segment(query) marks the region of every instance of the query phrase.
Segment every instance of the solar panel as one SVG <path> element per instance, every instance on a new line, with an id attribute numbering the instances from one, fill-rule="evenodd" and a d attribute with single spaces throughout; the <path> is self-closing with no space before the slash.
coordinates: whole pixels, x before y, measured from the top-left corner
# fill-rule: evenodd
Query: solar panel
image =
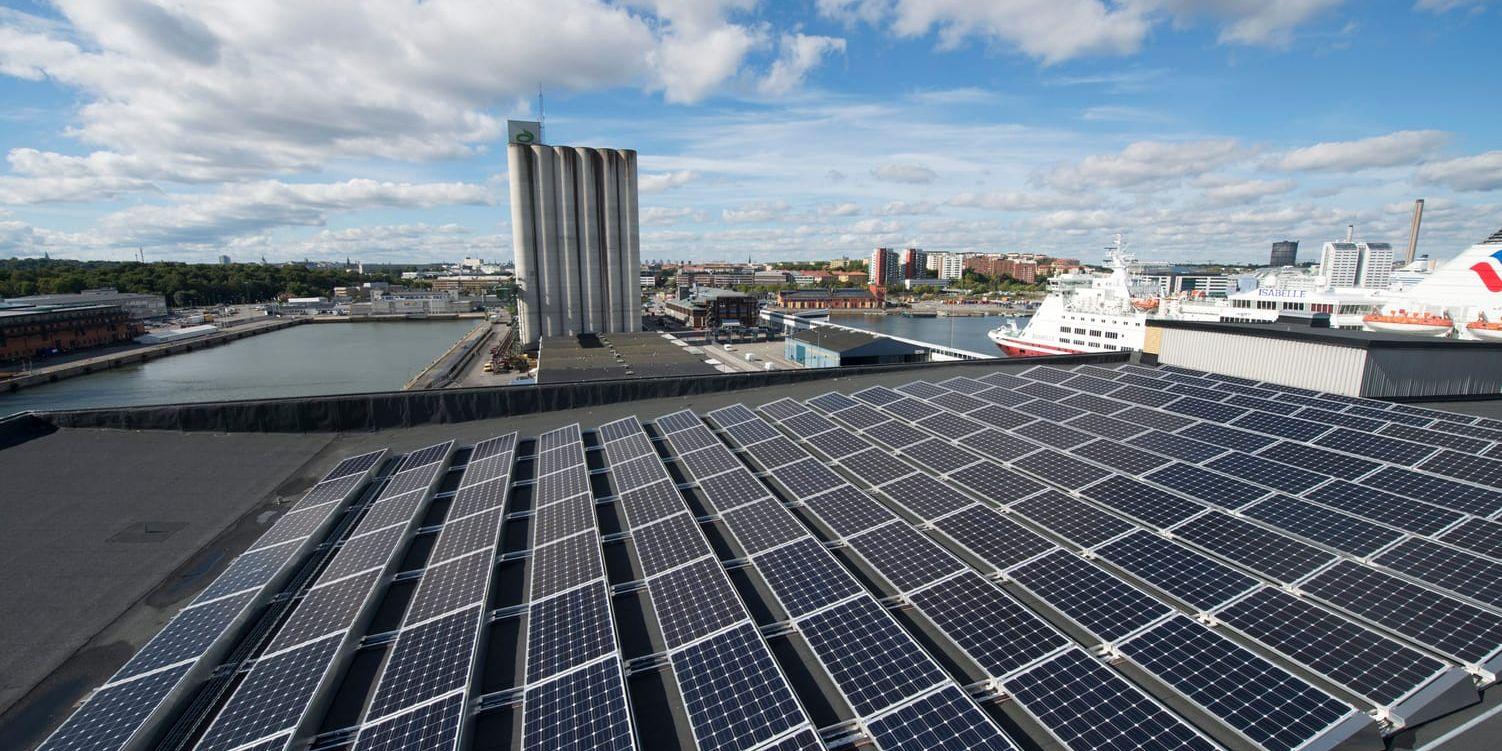
<path id="1" fill-rule="evenodd" d="M 721 440 L 704 426 L 700 425 L 673 433 L 666 434 L 670 442 L 678 456 L 712 446 L 723 446 Z"/>
<path id="2" fill-rule="evenodd" d="M 769 588 L 790 618 L 796 618 L 864 591 L 858 582 L 812 537 L 805 538 L 757 555 L 753 559 Z"/>
<path id="3" fill-rule="evenodd" d="M 962 394 L 971 394 L 990 387 L 990 385 L 982 381 L 976 379 L 964 377 L 954 377 L 938 383 L 943 387 Z"/>
<path id="4" fill-rule="evenodd" d="M 381 717 L 420 703 L 425 700 L 465 686 L 470 678 L 470 659 L 474 650 L 480 607 L 476 606 L 408 628 L 397 641 L 385 665 L 367 713 L 369 717 Z"/>
<path id="5" fill-rule="evenodd" d="M 881 492 L 920 518 L 927 520 L 958 510 L 973 503 L 971 499 L 942 482 L 922 473 L 916 473 L 880 486 Z"/>
<path id="6" fill-rule="evenodd" d="M 734 438 L 736 442 L 743 446 L 761 441 L 779 437 L 781 434 L 761 420 L 750 420 L 726 427 L 725 431 Z"/>
<path id="7" fill-rule="evenodd" d="M 372 570 L 360 575 L 348 577 L 310 589 L 298 604 L 267 648 L 267 652 L 276 652 L 310 640 L 348 629 L 358 617 L 366 600 L 383 572 Z M 184 615 L 197 612 L 203 608 L 183 610 Z M 214 603 L 204 608 L 217 608 L 221 603 Z M 136 664 L 135 659 L 127 667 Z"/>
<path id="8" fill-rule="evenodd" d="M 1117 471 L 1134 475 L 1140 475 L 1162 466 L 1170 462 L 1169 458 L 1138 449 L 1113 440 L 1101 439 L 1071 449 L 1071 453 L 1080 456 L 1111 468 Z"/>
<path id="9" fill-rule="evenodd" d="M 949 476 L 951 480 L 997 503 L 1006 504 L 1045 489 L 1043 485 L 991 462 L 981 462 L 956 471 Z"/>
<path id="10" fill-rule="evenodd" d="M 940 748 L 985 751 L 1004 751 L 1017 748 L 1007 736 L 958 687 L 950 686 L 866 723 L 867 728 L 881 748 L 897 751 L 927 751 Z"/>
<path id="11" fill-rule="evenodd" d="M 1003 570 L 1056 547 L 1053 543 L 1037 533 L 1019 524 L 998 510 L 985 506 L 977 505 L 935 522 L 935 526 L 970 552 L 997 570 Z"/>
<path id="12" fill-rule="evenodd" d="M 669 569 L 706 556 L 712 552 L 692 516 L 686 511 L 665 518 L 654 523 L 633 529 L 631 534 L 637 557 L 641 564 L 643 576 L 650 577 Z"/>
<path id="13" fill-rule="evenodd" d="M 603 576 L 603 565 L 597 534 L 591 531 L 534 550 L 531 557 L 532 581 L 530 599 L 535 601 Z"/>
<path id="14" fill-rule="evenodd" d="M 266 532 L 251 545 L 251 551 L 295 540 L 302 540 L 314 534 L 327 523 L 333 513 L 339 510 L 335 504 L 330 503 L 301 510 L 294 510 L 282 515 Z"/>
<path id="15" fill-rule="evenodd" d="M 126 678 L 202 655 L 242 615 L 256 593 L 246 592 L 239 595 L 224 598 L 204 605 L 183 610 L 175 617 L 110 678 L 110 683 L 118 682 Z"/>
<path id="16" fill-rule="evenodd" d="M 489 581 L 490 570 L 495 566 L 493 553 L 487 549 L 455 560 L 429 567 L 425 572 L 409 607 L 406 618 L 409 623 L 424 620 L 483 599 Z M 593 535 L 583 535 L 588 538 L 593 539 Z"/>
<path id="17" fill-rule="evenodd" d="M 726 577 L 717 560 L 707 558 L 660 575 L 650 580 L 648 590 L 668 648 L 674 649 L 749 617 L 738 596 Z"/>
<path id="18" fill-rule="evenodd" d="M 1238 394 L 1225 401 L 1229 404 L 1286 416 L 1290 416 L 1302 409 L 1300 406 L 1265 398 L 1260 398 L 1242 394 Z"/>
<path id="19" fill-rule="evenodd" d="M 929 399 L 940 395 L 947 392 L 946 390 L 935 385 L 924 381 L 916 381 L 896 387 L 898 391 L 924 399 Z"/>
<path id="20" fill-rule="evenodd" d="M 725 446 L 711 446 L 679 455 L 680 462 L 687 467 L 694 476 L 700 478 L 706 477 L 743 466 Z"/>
<path id="21" fill-rule="evenodd" d="M 1071 644 L 1069 640 L 1044 620 L 1023 606 L 993 583 L 971 571 L 959 576 L 943 580 L 908 597 L 919 610 L 981 667 L 989 677 L 1005 676 Z"/>
<path id="22" fill-rule="evenodd" d="M 1183 616 L 1177 616 L 1116 647 L 1121 653 L 1263 748 L 1293 750 L 1333 733 L 1332 741 L 1340 741 L 1356 731 L 1358 725 L 1334 727 L 1357 713 L 1353 708 L 1272 663 Z"/>
<path id="23" fill-rule="evenodd" d="M 806 457 L 807 453 L 800 449 L 787 438 L 780 436 L 747 447 L 746 452 L 761 466 L 765 468 L 771 468 L 791 463 Z"/>
<path id="24" fill-rule="evenodd" d="M 537 440 L 536 450 L 540 453 L 569 446 L 581 441 L 581 432 L 578 424 L 573 424 L 540 434 Z"/>
<path id="25" fill-rule="evenodd" d="M 1103 559 L 1201 611 L 1208 611 L 1257 587 L 1256 580 L 1162 537 L 1143 530 L 1139 530 L 1098 548 L 1094 552 Z"/>
<path id="26" fill-rule="evenodd" d="M 528 613 L 526 656 L 526 682 L 536 683 L 614 652 L 615 642 L 607 585 L 603 582 L 597 582 L 530 605 Z"/>
<path id="27" fill-rule="evenodd" d="M 724 427 L 755 419 L 756 415 L 742 404 L 735 404 L 712 411 L 708 414 L 719 426 Z"/>
<path id="28" fill-rule="evenodd" d="M 1344 428 L 1337 428 L 1313 441 L 1315 445 L 1365 457 L 1407 466 L 1414 466 L 1435 452 L 1433 447 L 1401 440 L 1390 437 L 1366 433 Z"/>
<path id="29" fill-rule="evenodd" d="M 869 597 L 862 597 L 806 617 L 799 622 L 799 630 L 858 716 L 870 715 L 946 682 L 947 677 L 908 634 Z"/>
<path id="30" fill-rule="evenodd" d="M 1372 419 L 1326 409 L 1322 409 L 1317 406 L 1302 406 L 1292 416 L 1327 425 L 1349 428 L 1366 432 L 1375 432 L 1387 424 L 1385 421 Z"/>
<path id="31" fill-rule="evenodd" d="M 1169 392 L 1193 397 L 1209 401 L 1218 402 L 1226 400 L 1229 394 L 1217 389 L 1182 383 L 1175 383 L 1164 389 Z"/>
<path id="32" fill-rule="evenodd" d="M 999 430 L 987 429 L 959 440 L 960 444 L 994 460 L 1009 461 L 1038 449 L 1038 444 Z"/>
<path id="33" fill-rule="evenodd" d="M 410 524 L 415 511 L 421 507 L 426 497 L 425 491 L 415 491 L 399 496 L 379 501 L 368 509 L 356 528 L 357 533 L 362 534 L 378 529 L 395 526 L 404 531 Z"/>
<path id="34" fill-rule="evenodd" d="M 1242 510 L 1244 515 L 1322 545 L 1359 557 L 1366 557 L 1405 536 L 1399 531 L 1289 496 L 1276 495 Z"/>
<path id="35" fill-rule="evenodd" d="M 1205 463 L 1205 467 L 1236 477 L 1289 493 L 1301 493 L 1332 479 L 1327 476 L 1249 454 L 1234 451 Z"/>
<path id="36" fill-rule="evenodd" d="M 1465 453 L 1478 454 L 1491 447 L 1490 441 L 1458 435 L 1448 432 L 1420 428 L 1402 424 L 1390 424 L 1378 432 L 1383 434 L 1417 442 L 1441 446 Z"/>
<path id="37" fill-rule="evenodd" d="M 834 430 L 803 439 L 829 457 L 837 460 L 855 453 L 868 449 L 871 445 L 866 441 L 844 430 Z"/>
<path id="38" fill-rule="evenodd" d="M 752 625 L 747 624 L 692 646 L 672 656 L 673 669 L 684 698 L 690 725 L 699 748 L 705 751 L 720 751 L 749 748 L 775 737 L 805 722 L 806 718 L 785 679 Z"/>
<path id="39" fill-rule="evenodd" d="M 1059 383 L 1073 377 L 1074 373 L 1070 370 L 1044 365 L 1040 365 L 1018 374 L 1023 378 L 1050 383 Z"/>
<path id="40" fill-rule="evenodd" d="M 408 470 L 437 462 L 444 458 L 453 445 L 453 441 L 448 441 L 420 449 L 409 454 L 403 462 L 399 471 L 404 472 Z"/>
<path id="41" fill-rule="evenodd" d="M 772 499 L 764 499 L 722 514 L 721 519 L 747 555 L 754 554 L 783 543 L 806 535 L 807 531 L 781 504 Z"/>
<path id="42" fill-rule="evenodd" d="M 71 716 L 39 747 L 39 751 L 82 751 L 89 749 L 122 748 L 193 666 L 186 664 L 144 675 L 134 680 L 107 687 L 94 692 L 83 706 Z"/>
<path id="43" fill-rule="evenodd" d="M 1252 595 L 1217 612 L 1214 617 L 1222 623 L 1380 706 L 1390 706 L 1418 689 L 1447 668 L 1444 663 L 1278 589 L 1266 586 Z"/>
<path id="44" fill-rule="evenodd" d="M 775 420 L 784 420 L 808 412 L 807 408 L 795 400 L 787 397 L 762 405 L 758 409 Z"/>
<path id="45" fill-rule="evenodd" d="M 326 582 L 347 576 L 378 566 L 383 566 L 389 561 L 392 550 L 400 538 L 404 536 L 404 530 L 395 526 L 386 529 L 347 540 L 340 547 L 329 565 L 320 576 L 320 582 Z"/>
<path id="46" fill-rule="evenodd" d="M 1105 642 L 1112 642 L 1134 632 L 1172 612 L 1167 606 L 1075 554 L 1059 550 L 1009 570 L 1008 576 L 1087 631 Z"/>
<path id="47" fill-rule="evenodd" d="M 503 508 L 510 486 L 509 476 L 503 476 L 496 479 L 477 483 L 460 488 L 456 493 L 450 506 L 450 515 L 455 518 L 467 516 L 485 510 Z"/>
<path id="48" fill-rule="evenodd" d="M 923 468 L 939 474 L 944 474 L 977 461 L 978 457 L 936 438 L 931 438 L 903 449 L 902 453 Z M 854 462 L 856 467 L 860 466 L 860 462 Z M 896 479 L 890 476 L 887 480 Z"/>
<path id="49" fill-rule="evenodd" d="M 588 492 L 590 488 L 586 473 L 580 465 L 573 468 L 541 476 L 537 481 L 534 491 L 535 504 L 540 505 L 576 496 Z"/>
<path id="50" fill-rule="evenodd" d="M 1080 491 L 1082 496 L 1159 529 L 1171 526 L 1204 511 L 1205 506 L 1147 484 L 1120 475 L 1116 475 Z"/>
<path id="51" fill-rule="evenodd" d="M 1113 415 L 1127 410 L 1130 405 L 1124 402 L 1099 396 L 1092 393 L 1077 393 L 1061 401 L 1061 403 L 1076 408 L 1103 415 Z M 1115 391 L 1120 385 L 1113 384 L 1109 390 Z"/>
<path id="52" fill-rule="evenodd" d="M 1238 508 L 1267 495 L 1266 489 L 1195 466 L 1176 462 L 1145 475 L 1145 479 L 1205 502 L 1228 508 Z"/>
<path id="53" fill-rule="evenodd" d="M 758 751 L 823 751 L 824 747 L 812 729 L 804 729 L 774 743 L 758 747 Z"/>
<path id="54" fill-rule="evenodd" d="M 889 420 L 884 414 L 866 405 L 856 405 L 831 413 L 831 416 L 858 429 L 865 429 Z"/>
<path id="55" fill-rule="evenodd" d="M 699 487 L 715 506 L 723 512 L 763 498 L 771 497 L 770 492 L 747 471 L 741 470 L 722 474 L 699 481 Z"/>
<path id="56" fill-rule="evenodd" d="M 1347 407 L 1346 411 L 1351 414 L 1421 427 L 1426 426 L 1431 423 L 1431 419 L 1400 413 L 1392 412 L 1385 409 L 1372 408 L 1361 404 L 1354 404 Z M 1323 398 L 1330 399 L 1332 395 L 1327 395 Z"/>
<path id="57" fill-rule="evenodd" d="M 1170 433 L 1154 430 L 1128 440 L 1129 445 L 1186 462 L 1197 463 L 1205 461 L 1222 454 L 1226 451 L 1217 446 Z"/>
<path id="58" fill-rule="evenodd" d="M 1049 449 L 1043 449 L 1018 459 L 1012 463 L 1015 468 L 1027 471 L 1053 484 L 1073 490 L 1097 481 L 1111 474 L 1110 471 L 1068 455 Z"/>
<path id="59" fill-rule="evenodd" d="M 356 747 L 362 751 L 445 751 L 454 747 L 458 742 L 459 728 L 464 710 L 464 694 L 456 691 L 452 696 L 367 725 L 361 729 Z"/>
<path id="60" fill-rule="evenodd" d="M 864 435 L 877 441 L 893 449 L 897 449 L 920 442 L 928 437 L 924 432 L 912 427 L 893 420 L 887 421 L 864 429 Z"/>
<path id="61" fill-rule="evenodd" d="M 1502 563 L 1442 544 L 1419 538 L 1409 538 L 1373 559 L 1377 564 L 1445 589 L 1475 601 L 1495 607 L 1502 606 Z"/>
<path id="62" fill-rule="evenodd" d="M 546 505 L 536 511 L 534 515 L 534 545 L 543 545 L 572 535 L 594 527 L 596 523 L 593 495 L 583 494 L 575 497 Z M 500 511 L 496 511 L 481 517 L 471 517 L 482 520 L 498 520 Z M 493 533 L 489 541 L 494 545 L 495 538 Z M 498 532 L 498 527 L 491 528 Z"/>
<path id="63" fill-rule="evenodd" d="M 994 372 L 976 379 L 994 386 L 1009 389 L 1013 389 L 1027 384 L 1031 381 L 1027 379 L 1007 373 Z"/>
<path id="64" fill-rule="evenodd" d="M 821 463 L 811 458 L 772 470 L 771 475 L 797 497 L 804 498 L 847 483 Z"/>
<path id="65" fill-rule="evenodd" d="M 1179 414 L 1187 415 L 1214 422 L 1229 422 L 1248 413 L 1247 409 L 1187 396 L 1165 405 L 1161 405 L 1163 409 Z M 1119 391 L 1115 396 L 1121 396 Z"/>
<path id="66" fill-rule="evenodd" d="M 1434 534 L 1464 518 L 1462 514 L 1371 488 L 1343 481 L 1335 481 L 1308 493 L 1306 498 L 1327 506 L 1404 530 L 1421 534 Z"/>
<path id="67" fill-rule="evenodd" d="M 262 656 L 211 724 L 198 747 L 210 751 L 224 751 L 291 728 L 297 724 L 328 669 L 328 665 L 342 641 L 342 636 L 336 635 L 280 653 Z"/>
<path id="68" fill-rule="evenodd" d="M 522 748 L 531 751 L 560 751 L 585 748 L 618 751 L 634 747 L 631 724 L 618 659 L 611 657 L 543 684 L 528 687 L 525 694 L 522 716 Z"/>
<path id="69" fill-rule="evenodd" d="M 1113 398 L 1151 407 L 1163 407 L 1182 398 L 1177 395 L 1138 385 L 1128 385 L 1109 394 Z"/>
<path id="70" fill-rule="evenodd" d="M 1219 747 L 1134 686 L 1080 649 L 1071 649 L 1005 682 L 1005 690 L 1068 748 L 1078 751 L 1117 751 L 1128 748 L 1161 751 L 1210 751 Z"/>
<path id="71" fill-rule="evenodd" d="M 1360 480 L 1362 484 L 1411 498 L 1422 500 L 1439 506 L 1482 516 L 1490 517 L 1502 511 L 1502 492 L 1402 468 L 1388 466 Z"/>
<path id="72" fill-rule="evenodd" d="M 908 464 L 897 460 L 885 449 L 873 447 L 844 458 L 839 461 L 841 467 L 869 485 L 877 486 L 913 474 L 918 471 Z"/>
<path id="73" fill-rule="evenodd" d="M 1466 663 L 1481 664 L 1497 654 L 1502 643 L 1502 622 L 1490 611 L 1441 594 L 1395 576 L 1348 561 L 1340 561 L 1333 567 L 1301 584 L 1300 589 L 1307 594 Z"/>
<path id="74" fill-rule="evenodd" d="M 930 538 L 926 537 L 905 522 L 897 521 L 873 529 L 850 538 L 848 542 L 874 569 L 900 592 L 906 592 L 964 569 L 964 564 Z"/>
<path id="75" fill-rule="evenodd" d="M 1075 393 L 1069 389 L 1040 382 L 1035 382 L 1017 388 L 1016 391 L 1023 393 L 1045 402 L 1057 402 Z"/>
<path id="76" fill-rule="evenodd" d="M 1323 475 L 1353 480 L 1363 476 L 1383 465 L 1372 461 L 1303 444 L 1286 441 L 1279 442 L 1259 452 L 1258 456 L 1286 465 L 1312 471 Z"/>
<path id="77" fill-rule="evenodd" d="M 987 406 L 987 402 L 968 395 L 955 393 L 945 393 L 931 399 L 932 403 L 951 411 L 959 413 L 966 413 Z"/>
<path id="78" fill-rule="evenodd" d="M 1061 385 L 1089 394 L 1102 395 L 1107 394 L 1121 387 L 1121 384 L 1110 378 L 1101 377 L 1083 373 L 1076 368 L 1074 376 L 1061 382 Z"/>
<path id="79" fill-rule="evenodd" d="M 1010 507 L 1015 511 L 1056 534 L 1082 547 L 1090 547 L 1125 533 L 1133 528 L 1131 524 L 1081 501 L 1057 491 L 1051 490 L 1015 503 Z"/>
<path id="80" fill-rule="evenodd" d="M 975 393 L 976 397 L 991 403 L 995 406 L 1013 407 L 1033 400 L 1034 398 L 1008 388 L 995 387 Z"/>
<path id="81" fill-rule="evenodd" d="M 836 424 L 819 414 L 811 412 L 806 412 L 785 418 L 780 422 L 797 435 L 805 437 L 815 436 L 837 428 Z"/>
<path id="82" fill-rule="evenodd" d="M 620 493 L 617 497 L 617 503 L 624 512 L 631 528 L 640 527 L 683 510 L 684 502 L 671 479 L 662 479 L 653 483 Z"/>
<path id="83" fill-rule="evenodd" d="M 804 503 L 820 520 L 833 531 L 836 537 L 846 537 L 896 519 L 896 515 L 875 500 L 851 486 L 846 485 L 830 491 L 805 498 Z"/>
<path id="84" fill-rule="evenodd" d="M 1014 406 L 1017 411 L 1053 422 L 1060 422 L 1088 413 L 1082 410 L 1065 405 L 1052 400 L 1038 399 Z"/>
<path id="85" fill-rule="evenodd" d="M 872 386 L 850 394 L 854 398 L 874 406 L 878 406 L 908 398 L 904 394 L 883 386 Z"/>
<path id="86" fill-rule="evenodd" d="M 950 439 L 958 439 L 986 428 L 986 424 L 950 413 L 939 413 L 918 421 L 917 425 L 925 430 Z"/>
<path id="87" fill-rule="evenodd" d="M 1502 460 L 1470 455 L 1450 450 L 1442 450 L 1432 458 L 1420 465 L 1421 469 L 1471 482 L 1496 488 L 1502 487 Z"/>
<path id="88" fill-rule="evenodd" d="M 1181 435 L 1224 448 L 1248 452 L 1256 451 L 1276 442 L 1276 438 L 1258 433 L 1207 423 L 1198 423 L 1180 431 Z"/>
<path id="89" fill-rule="evenodd" d="M 1073 428 L 1080 429 L 1098 436 L 1102 436 L 1120 441 L 1142 433 L 1146 429 L 1144 426 L 1089 412 L 1065 423 Z"/>
<path id="90" fill-rule="evenodd" d="M 883 403 L 871 402 L 875 406 L 882 406 L 887 413 L 899 416 L 911 421 L 916 421 L 935 414 L 935 408 L 924 401 L 900 395 L 897 400 Z"/>
<path id="91" fill-rule="evenodd" d="M 1465 521 L 1442 534 L 1437 538 L 1462 548 L 1495 558 L 1502 559 L 1502 523 L 1489 520 L 1472 518 Z"/>
<path id="92" fill-rule="evenodd" d="M 1244 566 L 1260 574 L 1284 583 L 1292 583 L 1335 560 L 1336 556 L 1278 533 L 1218 511 L 1213 511 L 1183 523 L 1172 530 L 1174 536 L 1191 542 L 1215 554 Z"/>

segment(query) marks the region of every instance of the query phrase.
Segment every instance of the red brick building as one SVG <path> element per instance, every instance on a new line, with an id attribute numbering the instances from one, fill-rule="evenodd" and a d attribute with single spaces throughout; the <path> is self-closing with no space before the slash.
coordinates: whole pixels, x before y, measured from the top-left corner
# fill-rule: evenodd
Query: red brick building
<path id="1" fill-rule="evenodd" d="M 69 307 L 47 306 L 0 308 L 0 361 L 10 361 L 47 356 L 94 347 L 128 342 L 144 333 L 144 326 L 133 319 L 126 309 L 117 305 L 82 305 Z"/>
<path id="2" fill-rule="evenodd" d="M 777 299 L 779 307 L 798 310 L 837 309 L 879 309 L 883 307 L 883 296 L 869 289 L 850 289 L 799 290 L 779 292 Z"/>

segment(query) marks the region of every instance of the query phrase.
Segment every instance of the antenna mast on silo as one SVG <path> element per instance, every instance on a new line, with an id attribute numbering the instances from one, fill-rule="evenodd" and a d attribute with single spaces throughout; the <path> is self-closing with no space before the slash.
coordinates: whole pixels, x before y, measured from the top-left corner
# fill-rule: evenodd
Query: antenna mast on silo
<path id="1" fill-rule="evenodd" d="M 546 143 L 545 130 L 545 116 L 544 95 L 543 86 L 539 83 L 538 90 L 538 95 L 539 135 L 538 143 Z"/>

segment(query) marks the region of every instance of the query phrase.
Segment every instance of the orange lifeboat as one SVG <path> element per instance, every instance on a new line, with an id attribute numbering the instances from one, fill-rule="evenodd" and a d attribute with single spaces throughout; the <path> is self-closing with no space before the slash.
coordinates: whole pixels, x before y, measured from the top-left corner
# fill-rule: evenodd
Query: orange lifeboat
<path id="1" fill-rule="evenodd" d="M 1150 311 L 1158 309 L 1160 305 L 1160 298 L 1141 298 L 1132 300 L 1133 307 L 1139 310 L 1146 311 Z"/>
<path id="2" fill-rule="evenodd" d="M 1429 336 L 1440 336 L 1450 333 L 1454 327 L 1454 323 L 1448 316 L 1419 312 L 1411 312 L 1401 309 L 1391 312 L 1376 312 L 1364 316 L 1363 321 L 1366 328 L 1372 331 Z"/>
<path id="3" fill-rule="evenodd" d="M 1487 341 L 1502 341 L 1502 321 L 1488 321 L 1483 317 L 1466 325 L 1467 331 L 1475 338 Z"/>

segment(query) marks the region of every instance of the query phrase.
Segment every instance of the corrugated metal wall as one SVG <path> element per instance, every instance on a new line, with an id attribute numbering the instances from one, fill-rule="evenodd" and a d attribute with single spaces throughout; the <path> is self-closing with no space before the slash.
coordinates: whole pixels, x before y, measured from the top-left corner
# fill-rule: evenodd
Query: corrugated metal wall
<path id="1" fill-rule="evenodd" d="M 1375 349 L 1370 351 L 1361 396 L 1406 398 L 1467 395 L 1472 396 L 1502 394 L 1502 348 L 1466 348 L 1453 349 Z"/>
<path id="2" fill-rule="evenodd" d="M 1162 328 L 1159 356 L 1160 363 L 1202 370 L 1289 386 L 1313 389 L 1357 397 L 1362 387 L 1366 360 L 1366 350 L 1308 342 L 1171 328 Z"/>

